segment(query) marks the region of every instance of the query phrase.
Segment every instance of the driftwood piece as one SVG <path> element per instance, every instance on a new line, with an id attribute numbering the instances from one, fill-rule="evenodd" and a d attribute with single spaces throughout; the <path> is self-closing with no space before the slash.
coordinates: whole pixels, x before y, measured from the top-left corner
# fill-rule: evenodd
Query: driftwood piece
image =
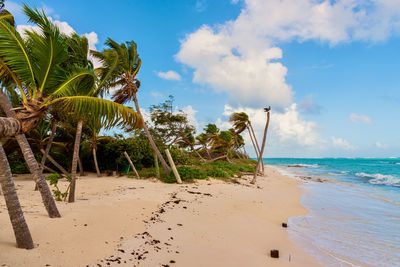
<path id="1" fill-rule="evenodd" d="M 126 151 L 124 151 L 124 155 L 128 161 L 133 170 L 134 171 L 137 178 L 140 179 L 140 177 L 134 165 L 133 164 L 133 163 L 130 158 Z"/>
<path id="2" fill-rule="evenodd" d="M 171 155 L 168 149 L 166 149 L 165 152 L 167 156 L 169 162 L 175 176 L 178 183 L 179 184 L 183 183 L 182 182 L 182 181 L 178 172 L 175 165 Z"/>

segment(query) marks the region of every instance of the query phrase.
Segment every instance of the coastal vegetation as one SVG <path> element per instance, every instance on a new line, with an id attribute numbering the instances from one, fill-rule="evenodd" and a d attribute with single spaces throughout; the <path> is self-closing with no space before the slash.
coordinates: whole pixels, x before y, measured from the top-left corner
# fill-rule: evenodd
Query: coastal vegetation
<path id="1" fill-rule="evenodd" d="M 25 5 L 23 10 L 30 22 L 39 27 L 40 31 L 26 30 L 22 35 L 16 28 L 12 15 L 3 9 L 0 16 L 0 139 L 0 180 L 18 247 L 32 249 L 33 242 L 21 208 L 13 182 L 12 174 L 31 173 L 50 218 L 61 217 L 54 200 L 74 202 L 78 168 L 82 177 L 87 172 L 95 172 L 98 177 L 115 174 L 144 179 L 154 177 L 166 183 L 175 183 L 177 178 L 171 171 L 175 164 L 181 180 L 185 182 L 207 178 L 227 179 L 234 182 L 245 173 L 257 175 L 264 168 L 261 159 L 264 149 L 269 117 L 261 147 L 259 145 L 247 113 L 233 113 L 231 119 L 234 128 L 222 130 L 212 123 L 206 125 L 201 133 L 196 133 L 196 128 L 190 124 L 187 114 L 181 110 L 174 110 L 172 95 L 166 101 L 149 107 L 150 120 L 144 122 L 137 95 L 141 83 L 137 77 L 142 63 L 135 42 L 118 43 L 108 37 L 103 51 L 90 51 L 87 38 L 76 34 L 64 35 L 43 12 Z M 244 149 L 245 143 L 242 134 L 247 128 L 259 162 L 251 160 Z M 58 185 L 59 179 L 66 179 L 69 184 L 66 191 L 61 191 Z M 96 58 L 102 65 L 95 69 L 90 57 Z M 165 160 L 169 152 L 174 163 L 169 166 Z M 123 129 L 123 134 L 115 134 L 116 128 Z M 133 102 L 135 109 L 127 106 Z M 52 188 L 52 195 L 47 180 Z"/>

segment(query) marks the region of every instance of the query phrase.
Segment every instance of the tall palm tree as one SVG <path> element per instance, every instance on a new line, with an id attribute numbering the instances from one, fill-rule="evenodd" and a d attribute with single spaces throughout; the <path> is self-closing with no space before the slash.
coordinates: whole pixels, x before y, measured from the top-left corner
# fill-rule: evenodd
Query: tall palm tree
<path id="1" fill-rule="evenodd" d="M 261 148 L 260 155 L 258 159 L 258 161 L 255 172 L 254 171 L 254 176 L 250 183 L 253 184 L 255 184 L 256 180 L 257 172 L 258 174 L 260 164 L 264 165 L 262 160 L 262 156 L 264 151 L 268 129 L 269 124 L 270 120 L 270 113 L 271 107 L 267 107 L 269 108 L 264 108 L 264 110 L 267 114 L 267 119 L 264 131 L 263 139 Z"/>
<path id="2" fill-rule="evenodd" d="M 7 18 L 0 18 L 0 57 L 1 81 L 7 80 L 13 83 L 16 90 L 18 90 L 22 100 L 22 107 L 12 109 L 3 102 L 3 108 L 9 117 L 16 111 L 15 117 L 20 125 L 21 133 L 24 133 L 37 126 L 41 119 L 52 106 L 57 105 L 62 106 L 64 112 L 73 112 L 76 116 L 96 112 L 109 127 L 121 121 L 128 125 L 141 125 L 141 118 L 131 109 L 105 99 L 100 99 L 89 94 L 95 81 L 96 77 L 93 71 L 75 66 L 70 69 L 66 69 L 61 66 L 69 57 L 67 46 L 63 37 L 56 26 L 48 19 L 44 13 L 24 5 L 24 11 L 31 21 L 40 27 L 41 33 L 25 31 L 27 38 L 24 40 Z M 25 137 L 17 135 L 17 140 L 21 140 L 20 145 L 26 161 L 35 180 L 38 185 L 50 217 L 60 217 L 50 191 Z M 88 91 L 82 93 L 82 88 Z"/>
<path id="3" fill-rule="evenodd" d="M 0 141 L 0 180 L 1 186 L 12 225 L 18 248 L 32 249 L 34 246 L 32 238 L 28 227 L 25 220 L 18 198 L 13 181 L 10 167 L 8 163 L 6 155 Z M 16 122 L 6 127 L 0 127 L 0 136 L 3 137 L 8 135 L 13 136 L 13 133 L 19 130 L 20 124 Z M 5 118 L 0 118 L 0 121 L 4 119 Z"/>
<path id="4" fill-rule="evenodd" d="M 142 120 L 140 115 L 136 113 L 130 108 L 128 108 L 117 102 L 111 102 L 124 109 L 129 109 L 136 115 L 136 119 L 135 123 L 131 123 L 123 118 L 116 120 L 112 120 L 103 114 L 103 115 L 96 110 L 92 110 L 91 112 L 84 114 L 74 114 L 77 124 L 73 155 L 71 171 L 71 181 L 68 199 L 69 202 L 74 202 L 75 197 L 76 174 L 79 157 L 80 144 L 82 133 L 83 125 L 88 119 L 97 120 L 98 130 L 103 126 L 107 129 L 117 125 L 127 125 L 133 128 L 142 128 Z M 93 70 L 93 63 L 88 59 L 89 45 L 86 37 L 74 34 L 70 37 L 65 37 L 68 48 L 68 51 L 70 56 L 68 61 L 66 61 L 67 65 L 66 69 L 72 68 L 69 66 L 73 66 L 89 70 Z M 80 84 L 76 93 L 91 97 L 94 97 L 100 100 L 99 95 L 101 95 L 101 90 L 94 86 L 89 85 L 90 89 L 89 91 L 86 84 Z M 97 159 L 94 152 L 95 160 Z M 99 85 L 99 82 L 94 85 Z M 80 168 L 82 172 L 81 166 Z"/>
<path id="5" fill-rule="evenodd" d="M 108 48 L 103 51 L 104 52 L 91 51 L 93 56 L 97 58 L 102 62 L 103 66 L 95 70 L 99 73 L 101 82 L 98 86 L 98 90 L 107 90 L 110 88 L 115 87 L 119 88 L 113 96 L 114 101 L 121 104 L 129 101 L 133 101 L 137 112 L 142 116 L 138 102 L 137 93 L 140 86 L 140 82 L 136 77 L 137 74 L 141 66 L 141 60 L 137 52 L 137 47 L 136 43 L 132 41 L 120 44 L 109 38 L 105 43 Z M 145 122 L 142 126 L 153 149 L 161 163 L 168 176 L 170 174 L 171 170 L 157 147 L 150 134 Z"/>
<path id="6" fill-rule="evenodd" d="M 233 123 L 233 126 L 236 132 L 236 134 L 240 134 L 241 133 L 245 130 L 247 129 L 254 148 L 257 158 L 258 159 L 260 155 L 260 150 L 257 139 L 254 132 L 251 122 L 249 119 L 248 114 L 244 112 L 236 112 L 232 114 L 230 118 L 230 122 Z M 262 169 L 264 172 L 264 167 L 262 164 Z"/>
<path id="7" fill-rule="evenodd" d="M 7 208 L 16 239 L 17 245 L 19 248 L 32 249 L 34 246 L 30 232 L 25 220 L 21 206 L 19 202 L 15 187 L 13 181 L 10 167 L 7 160 L 7 157 L 4 151 L 1 140 L 0 142 L 0 183 L 4 195 Z M 0 124 L 0 138 L 7 136 L 14 136 L 19 130 L 20 124 L 15 121 L 6 120 L 6 122 Z M 4 10 L 4 3 L 1 1 L 0 12 L 0 20 L 8 20 L 9 23 L 13 25 L 14 21 L 10 13 L 6 10 Z M 3 86 L 4 82 L 8 83 L 9 77 L 4 71 L 4 68 L 0 62 L 0 82 Z M 6 95 L 0 90 L 0 94 Z M 0 120 L 4 120 L 6 118 L 0 118 Z"/>

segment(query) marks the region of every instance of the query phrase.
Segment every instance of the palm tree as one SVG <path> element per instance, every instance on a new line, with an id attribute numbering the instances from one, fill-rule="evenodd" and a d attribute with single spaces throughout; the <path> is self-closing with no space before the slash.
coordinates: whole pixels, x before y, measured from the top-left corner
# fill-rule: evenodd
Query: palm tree
<path id="1" fill-rule="evenodd" d="M 123 109 L 130 109 L 135 115 L 137 120 L 133 124 L 123 118 L 119 118 L 118 120 L 108 118 L 106 114 L 102 114 L 95 110 L 85 114 L 74 114 L 77 124 L 73 155 L 71 171 L 71 182 L 68 199 L 69 202 L 74 202 L 75 196 L 75 189 L 77 165 L 79 158 L 80 143 L 82 134 L 83 124 L 89 118 L 92 120 L 96 120 L 98 131 L 103 126 L 108 129 L 117 125 L 127 125 L 133 128 L 142 128 L 142 120 L 140 115 L 136 113 L 130 108 L 128 108 L 119 103 L 111 102 L 115 105 Z M 67 43 L 70 56 L 69 60 L 67 62 L 67 70 L 71 66 L 77 66 L 84 69 L 93 70 L 93 64 L 88 58 L 89 47 L 87 38 L 83 36 L 81 37 L 74 33 L 71 37 L 65 37 Z M 97 87 L 92 87 L 90 84 L 91 89 L 90 91 L 86 88 L 87 84 L 80 84 L 78 93 L 82 93 L 83 95 L 96 98 L 99 100 L 104 100 L 96 97 L 102 93 Z M 95 163 L 97 163 L 97 160 L 95 150 L 93 150 Z M 97 167 L 97 174 L 99 175 L 98 165 Z M 99 83 L 96 84 L 98 87 Z"/>
<path id="2" fill-rule="evenodd" d="M 87 136 L 91 150 L 92 150 L 93 158 L 97 176 L 100 177 L 102 176 L 98 165 L 97 156 L 97 144 L 102 140 L 109 139 L 113 139 L 112 137 L 108 136 L 99 136 L 99 134 L 102 128 L 100 121 L 95 117 L 91 117 L 86 120 L 86 124 L 84 128 L 84 132 Z"/>
<path id="3" fill-rule="evenodd" d="M 205 133 L 202 133 L 197 136 L 196 137 L 197 142 L 198 140 L 198 144 L 203 146 L 203 148 L 206 152 L 210 160 L 211 158 L 212 160 L 211 154 L 207 146 L 209 142 L 209 140 L 207 138 Z"/>
<path id="4" fill-rule="evenodd" d="M 34 246 L 32 238 L 28 227 L 25 220 L 18 198 L 12 178 L 11 170 L 7 160 L 7 158 L 0 141 L 0 180 L 1 186 L 12 225 L 16 239 L 17 245 L 19 248 L 32 249 Z M 12 137 L 14 132 L 19 130 L 20 123 L 16 122 L 8 127 L 0 127 L 0 136 L 5 137 L 8 133 Z M 4 119 L 5 118 L 0 118 L 0 121 Z"/>
<path id="5" fill-rule="evenodd" d="M 25 220 L 21 206 L 19 202 L 13 181 L 10 167 L 7 160 L 7 157 L 4 151 L 1 140 L 0 143 L 0 183 L 4 195 L 7 208 L 16 239 L 17 245 L 19 248 L 32 249 L 34 246 L 30 232 Z M 19 122 L 2 118 L 0 120 L 1 120 L 6 122 L 0 123 L 0 137 L 13 136 L 20 130 L 20 126 Z M 10 24 L 14 24 L 13 19 L 9 12 L 3 9 L 5 3 L 1 2 L 0 11 L 0 20 L 8 20 Z M 3 84 L 8 82 L 8 74 L 4 75 L 4 68 L 0 61 L 0 82 Z M 0 93 L 5 96 L 5 95 L 0 89 Z"/>
<path id="6" fill-rule="evenodd" d="M 252 178 L 251 184 L 255 184 L 256 180 L 257 172 L 258 174 L 260 164 L 264 165 L 262 161 L 262 156 L 264 151 L 266 140 L 268 129 L 270 118 L 270 111 L 271 107 L 269 107 L 264 109 L 267 114 L 267 121 L 265 127 L 263 139 L 260 155 L 258 159 L 258 161 L 254 175 L 253 180 Z"/>
<path id="7" fill-rule="evenodd" d="M 137 47 L 136 43 L 132 41 L 120 44 L 108 38 L 105 44 L 109 47 L 102 52 L 91 51 L 93 56 L 97 58 L 102 62 L 103 66 L 95 71 L 99 73 L 101 82 L 98 86 L 98 90 L 107 90 L 112 87 L 119 87 L 118 91 L 113 96 L 114 101 L 121 104 L 129 101 L 133 101 L 137 112 L 142 116 L 137 98 L 137 93 L 140 86 L 140 82 L 136 77 L 137 74 L 141 66 L 141 60 L 137 52 Z M 149 131 L 145 122 L 142 126 L 153 149 L 161 163 L 168 176 L 171 171 L 165 160 L 158 149 L 149 132 Z"/>
<path id="8" fill-rule="evenodd" d="M 251 140 L 255 151 L 256 152 L 257 160 L 260 156 L 260 149 L 258 145 L 258 142 L 253 129 L 251 122 L 248 117 L 247 113 L 243 112 L 237 113 L 239 112 L 236 112 L 232 114 L 230 118 L 230 122 L 233 123 L 233 126 L 236 132 L 236 134 L 240 134 L 241 133 L 245 130 L 247 129 Z M 264 167 L 262 164 L 262 169 L 264 172 Z"/>
<path id="9" fill-rule="evenodd" d="M 35 9 L 31 9 L 24 5 L 24 11 L 30 21 L 38 25 L 41 29 L 41 33 L 26 31 L 27 39 L 23 39 L 13 26 L 4 18 L 0 18 L 0 57 L 1 81 L 8 80 L 12 82 L 22 98 L 22 107 L 13 109 L 3 101 L 3 108 L 9 117 L 16 111 L 15 117 L 20 125 L 21 132 L 24 133 L 37 126 L 41 119 L 50 108 L 55 105 L 62 106 L 64 112 L 72 112 L 78 116 L 95 112 L 103 119 L 107 126 L 113 126 L 122 120 L 127 125 L 141 125 L 141 118 L 131 109 L 108 100 L 98 98 L 90 95 L 92 89 L 95 82 L 96 77 L 93 71 L 75 66 L 70 69 L 62 68 L 62 64 L 68 60 L 69 56 L 66 44 L 57 27 L 48 19 L 44 13 Z M 50 191 L 25 137 L 17 135 L 23 154 L 32 173 L 41 193 L 50 217 L 60 217 Z"/>

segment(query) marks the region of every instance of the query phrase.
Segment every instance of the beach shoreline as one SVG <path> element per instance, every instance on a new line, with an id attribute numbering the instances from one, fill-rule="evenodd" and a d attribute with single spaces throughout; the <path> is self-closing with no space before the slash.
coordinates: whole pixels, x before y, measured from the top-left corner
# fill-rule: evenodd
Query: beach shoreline
<path id="1" fill-rule="evenodd" d="M 142 180 L 131 179 L 124 177 L 106 177 L 98 178 L 93 174 L 80 178 L 77 184 L 77 202 L 72 204 L 57 202 L 63 217 L 59 219 L 48 218 L 40 201 L 40 195 L 33 190 L 34 184 L 27 176 L 17 176 L 15 182 L 23 209 L 35 243 L 35 249 L 29 251 L 16 248 L 11 226 L 3 199 L 0 200 L 1 211 L 0 216 L 0 258 L 3 266 L 94 266 L 198 266 L 318 266 L 316 260 L 290 239 L 289 233 L 280 225 L 292 217 L 306 215 L 308 211 L 300 204 L 302 189 L 298 186 L 303 183 L 282 175 L 276 170 L 267 166 L 265 177 L 259 177 L 256 186 L 249 185 L 250 176 L 238 179 L 239 183 L 230 183 L 218 180 L 205 180 L 179 185 L 158 182 L 154 179 Z M 269 251 L 277 248 L 281 254 L 279 259 L 270 258 Z"/>

